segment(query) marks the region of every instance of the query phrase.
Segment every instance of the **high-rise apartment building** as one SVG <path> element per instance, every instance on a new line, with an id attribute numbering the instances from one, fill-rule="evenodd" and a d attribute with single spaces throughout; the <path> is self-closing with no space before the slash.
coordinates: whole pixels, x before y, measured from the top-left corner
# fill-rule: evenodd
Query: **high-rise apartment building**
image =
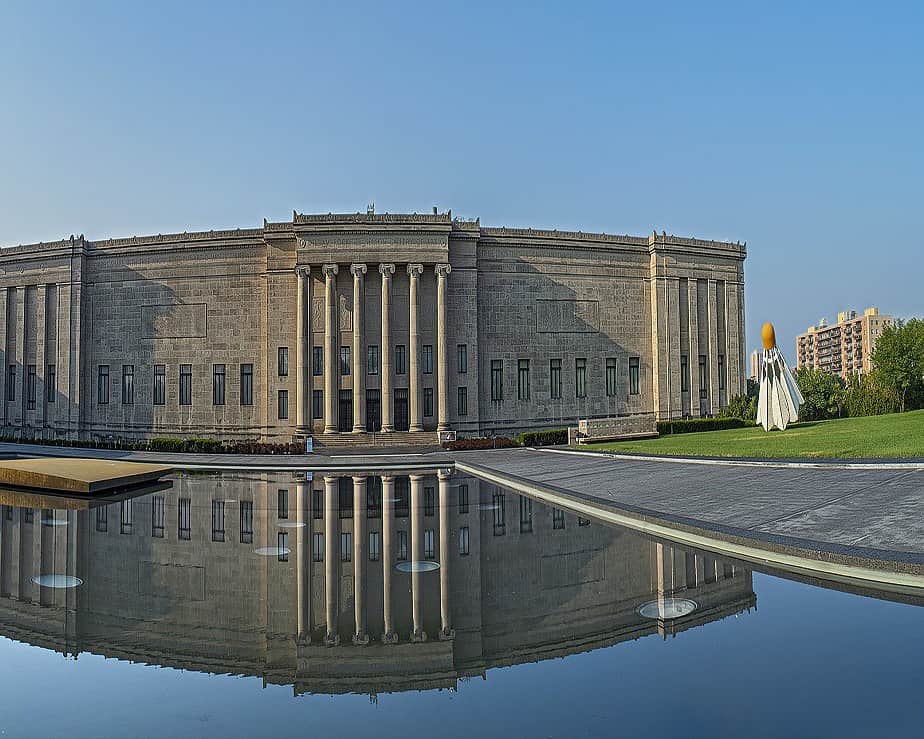
<path id="1" fill-rule="evenodd" d="M 809 367 L 826 371 L 846 379 L 853 375 L 870 373 L 872 366 L 871 358 L 876 341 L 884 329 L 893 322 L 892 316 L 880 315 L 878 308 L 870 307 L 865 310 L 862 316 L 853 310 L 839 312 L 836 324 L 829 325 L 823 317 L 816 326 L 810 326 L 805 333 L 799 335 L 796 342 L 797 368 Z"/>

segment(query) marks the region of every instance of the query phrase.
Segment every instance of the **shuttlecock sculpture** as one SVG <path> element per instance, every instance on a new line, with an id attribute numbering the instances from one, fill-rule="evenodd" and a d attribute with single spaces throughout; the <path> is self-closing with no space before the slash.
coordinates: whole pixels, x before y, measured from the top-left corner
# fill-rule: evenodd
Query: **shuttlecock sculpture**
<path id="1" fill-rule="evenodd" d="M 804 403 L 804 399 L 793 376 L 776 344 L 774 327 L 769 323 L 765 323 L 762 329 L 762 340 L 764 348 L 762 359 L 759 365 L 759 393 L 757 415 L 757 423 L 763 427 L 766 432 L 774 428 L 785 430 L 788 425 L 798 420 L 799 407 Z"/>

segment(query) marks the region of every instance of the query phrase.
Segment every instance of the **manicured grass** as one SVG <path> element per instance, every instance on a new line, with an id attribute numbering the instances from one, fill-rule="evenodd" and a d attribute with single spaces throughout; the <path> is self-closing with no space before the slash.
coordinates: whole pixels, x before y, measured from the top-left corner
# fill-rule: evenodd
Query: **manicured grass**
<path id="1" fill-rule="evenodd" d="M 579 448 L 656 455 L 679 455 L 715 457 L 818 458 L 889 458 L 924 457 L 924 410 L 907 413 L 796 424 L 783 432 L 775 431 L 767 433 L 757 426 L 738 429 L 662 436 L 654 439 L 584 445 Z"/>

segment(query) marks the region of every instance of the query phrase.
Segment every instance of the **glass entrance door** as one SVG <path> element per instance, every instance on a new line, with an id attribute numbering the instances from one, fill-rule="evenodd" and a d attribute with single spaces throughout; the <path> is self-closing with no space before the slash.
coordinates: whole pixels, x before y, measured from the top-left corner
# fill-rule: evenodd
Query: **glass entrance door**
<path id="1" fill-rule="evenodd" d="M 351 432 L 353 424 L 353 413 L 352 390 L 340 390 L 339 395 L 339 425 L 338 427 L 340 432 Z"/>
<path id="2" fill-rule="evenodd" d="M 371 433 L 378 432 L 381 428 L 380 390 L 376 389 L 370 389 L 366 391 L 366 430 Z"/>
<path id="3" fill-rule="evenodd" d="M 394 406 L 395 429 L 398 431 L 407 431 L 409 428 L 408 390 L 408 388 L 401 388 L 395 389 Z"/>

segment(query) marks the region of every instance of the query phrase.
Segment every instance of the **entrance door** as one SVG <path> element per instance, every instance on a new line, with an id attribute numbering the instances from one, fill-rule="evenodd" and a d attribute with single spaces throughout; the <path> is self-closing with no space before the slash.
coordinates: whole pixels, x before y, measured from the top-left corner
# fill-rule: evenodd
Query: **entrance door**
<path id="1" fill-rule="evenodd" d="M 380 391 L 377 389 L 370 389 L 366 391 L 366 430 L 371 433 L 378 432 L 381 428 L 380 399 Z"/>
<path id="2" fill-rule="evenodd" d="M 353 425 L 353 413 L 352 390 L 340 390 L 339 395 L 339 432 L 351 432 Z"/>
<path id="3" fill-rule="evenodd" d="M 408 431 L 409 427 L 408 388 L 402 388 L 400 389 L 395 389 L 394 406 L 395 429 L 398 431 Z"/>

